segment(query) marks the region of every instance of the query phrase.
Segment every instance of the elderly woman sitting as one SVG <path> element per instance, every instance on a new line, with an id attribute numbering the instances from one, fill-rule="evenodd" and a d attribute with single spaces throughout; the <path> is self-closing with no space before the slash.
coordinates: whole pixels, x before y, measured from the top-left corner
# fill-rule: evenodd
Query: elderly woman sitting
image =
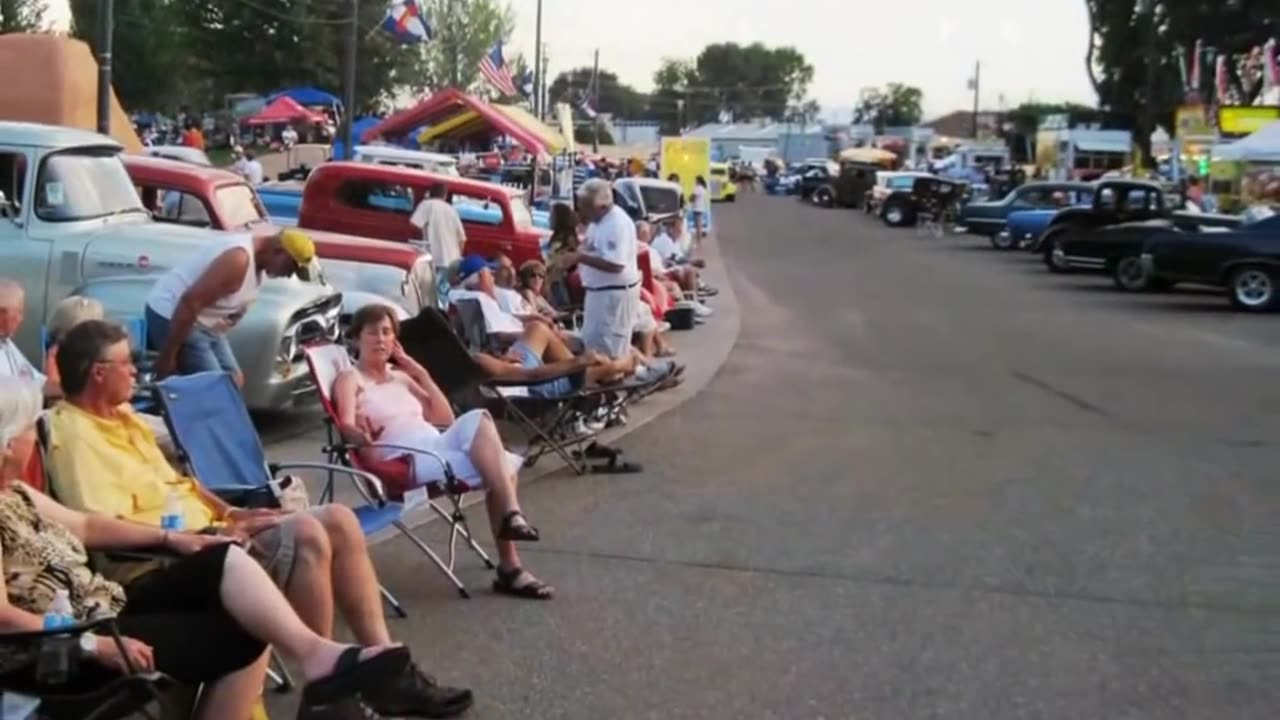
<path id="1" fill-rule="evenodd" d="M 158 670 L 181 682 L 204 685 L 195 717 L 211 720 L 248 717 L 260 693 L 269 657 L 266 646 L 274 645 L 298 662 L 307 681 L 298 718 L 362 718 L 359 697 L 378 693 L 385 679 L 401 673 L 411 661 L 407 648 L 397 645 L 370 647 L 344 646 L 317 635 L 303 623 L 263 570 L 241 547 L 222 537 L 167 531 L 100 515 L 73 511 L 35 490 L 14 481 L 17 469 L 25 465 L 35 446 L 35 423 L 42 404 L 41 389 L 22 379 L 0 378 L 0 583 L 0 632 L 38 632 L 58 590 L 67 591 L 75 618 L 82 621 L 100 612 L 117 614 L 124 654 L 112 639 L 82 635 L 83 661 L 68 685 L 59 687 L 60 692 L 82 692 L 97 687 L 132 667 L 145 671 Z M 143 574 L 122 587 L 89 569 L 87 550 L 136 549 L 161 547 L 177 554 L 178 559 Z M 28 653 L 11 647 L 0 649 L 0 686 L 18 691 L 40 692 Z"/>
<path id="2" fill-rule="evenodd" d="M 499 559 L 494 591 L 530 599 L 550 599 L 555 590 L 522 568 L 515 543 L 539 541 L 539 532 L 525 520 L 516 494 L 517 474 L 522 459 L 504 449 L 494 422 L 487 412 L 476 409 L 456 419 L 447 399 L 424 368 L 405 353 L 399 343 L 397 318 L 387 306 L 373 304 L 360 309 L 353 317 L 351 331 L 357 340 L 359 358 L 355 367 L 342 371 L 335 381 L 333 393 L 340 419 L 340 430 L 347 439 L 368 446 L 362 450 L 378 459 L 411 456 L 416 484 L 425 485 L 444 479 L 442 461 L 448 463 L 458 480 L 486 489 L 486 505 Z M 435 426 L 449 426 L 442 434 Z"/>

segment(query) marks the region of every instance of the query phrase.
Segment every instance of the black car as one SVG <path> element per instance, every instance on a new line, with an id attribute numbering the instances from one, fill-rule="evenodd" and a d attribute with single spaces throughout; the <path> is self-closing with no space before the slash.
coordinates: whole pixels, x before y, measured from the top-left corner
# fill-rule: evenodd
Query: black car
<path id="1" fill-rule="evenodd" d="M 1015 188 L 1000 200 L 969 203 L 962 209 L 958 224 L 971 234 L 989 237 L 993 246 L 999 249 L 1009 249 L 998 244 L 997 238 L 1005 228 L 1008 215 L 1013 212 L 1023 210 L 1059 208 L 1087 202 L 1094 189 L 1093 184 L 1080 182 L 1056 182 L 1048 181 L 1027 183 Z"/>
<path id="2" fill-rule="evenodd" d="M 935 207 L 937 199 L 943 198 L 954 206 L 967 190 L 966 183 L 921 173 L 911 173 L 891 176 L 887 189 L 888 194 L 880 203 L 877 212 L 884 222 L 893 227 L 910 226 L 916 224 L 922 211 L 938 216 L 949 208 Z"/>
<path id="3" fill-rule="evenodd" d="M 1160 187 L 1151 183 L 1128 180 L 1114 180 L 1098 183 L 1092 207 L 1070 208 L 1059 213 L 1044 232 L 1042 242 L 1045 264 L 1051 271 L 1059 273 L 1080 270 L 1104 272 L 1112 277 L 1118 288 L 1134 291 L 1166 288 L 1168 283 L 1147 273 L 1139 260 L 1145 243 L 1153 234 L 1176 230 L 1179 237 L 1188 237 L 1217 228 L 1237 226 L 1240 221 L 1236 217 L 1171 211 L 1165 204 L 1166 199 Z"/>
<path id="4" fill-rule="evenodd" d="M 1262 312 L 1280 309 L 1280 215 L 1267 208 L 1259 208 L 1246 213 L 1244 224 L 1233 230 L 1201 233 L 1189 236 L 1178 231 L 1165 231 L 1154 234 L 1146 240 L 1140 261 L 1146 273 L 1165 283 L 1186 282 L 1225 288 L 1228 299 L 1237 308 L 1248 311 Z"/>
<path id="5" fill-rule="evenodd" d="M 859 162 L 842 162 L 839 167 L 839 174 L 833 177 L 828 175 L 825 169 L 815 172 L 813 179 L 805 178 L 802 182 L 801 195 L 808 198 L 813 204 L 822 207 L 843 207 L 862 208 L 866 205 L 868 192 L 875 185 L 877 172 L 882 168 L 874 164 Z M 804 183 L 811 183 L 808 188 Z"/>

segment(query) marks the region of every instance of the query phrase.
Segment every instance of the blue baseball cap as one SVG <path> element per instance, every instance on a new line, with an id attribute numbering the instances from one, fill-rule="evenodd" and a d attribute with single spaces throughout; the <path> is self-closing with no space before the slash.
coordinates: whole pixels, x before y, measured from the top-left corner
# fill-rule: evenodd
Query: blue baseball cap
<path id="1" fill-rule="evenodd" d="M 458 267 L 457 276 L 459 284 L 469 277 L 487 268 L 491 270 L 497 269 L 497 263 L 492 263 L 477 255 L 467 255 L 461 262 Z"/>

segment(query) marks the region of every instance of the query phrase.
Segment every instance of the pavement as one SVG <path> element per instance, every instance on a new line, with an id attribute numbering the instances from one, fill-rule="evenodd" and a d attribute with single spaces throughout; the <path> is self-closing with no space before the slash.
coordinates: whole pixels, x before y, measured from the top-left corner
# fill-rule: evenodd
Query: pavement
<path id="1" fill-rule="evenodd" d="M 746 196 L 718 210 L 719 246 L 736 298 L 741 331 L 726 361 L 699 393 L 621 440 L 629 455 L 646 462 L 646 474 L 626 476 L 547 475 L 522 492 L 524 507 L 546 539 L 521 549 L 526 566 L 557 586 L 558 598 L 542 604 L 493 596 L 484 569 L 465 562 L 460 576 L 480 592 L 463 602 L 399 539 L 373 550 L 381 578 L 412 613 L 392 628 L 443 681 L 474 687 L 479 701 L 470 718 L 1153 718 L 1275 718 L 1280 704 L 1280 500 L 1272 482 L 1280 456 L 1280 320 L 1232 313 L 1220 294 L 1188 291 L 1146 296 L 1122 295 L 1105 278 L 1050 275 L 1029 255 L 995 253 L 979 238 L 922 239 L 851 211 L 815 209 L 785 197 Z"/>

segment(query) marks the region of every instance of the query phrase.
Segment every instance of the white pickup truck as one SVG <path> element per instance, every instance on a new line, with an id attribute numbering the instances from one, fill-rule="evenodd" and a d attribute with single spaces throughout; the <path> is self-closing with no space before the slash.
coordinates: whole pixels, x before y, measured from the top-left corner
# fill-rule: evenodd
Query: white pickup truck
<path id="1" fill-rule="evenodd" d="M 0 275 L 21 281 L 26 288 L 27 318 L 17 339 L 20 349 L 33 361 L 41 357 L 41 327 L 59 300 L 74 293 L 99 299 L 113 318 L 121 319 L 143 315 L 145 298 L 157 276 L 223 233 L 156 222 L 143 204 L 119 156 L 123 147 L 109 137 L 64 127 L 28 123 L 0 122 Z M 312 389 L 301 347 L 309 342 L 338 339 L 342 297 L 327 286 L 283 279 L 268 280 L 248 313 L 228 337 L 245 374 L 245 400 L 253 409 L 279 409 Z"/>

